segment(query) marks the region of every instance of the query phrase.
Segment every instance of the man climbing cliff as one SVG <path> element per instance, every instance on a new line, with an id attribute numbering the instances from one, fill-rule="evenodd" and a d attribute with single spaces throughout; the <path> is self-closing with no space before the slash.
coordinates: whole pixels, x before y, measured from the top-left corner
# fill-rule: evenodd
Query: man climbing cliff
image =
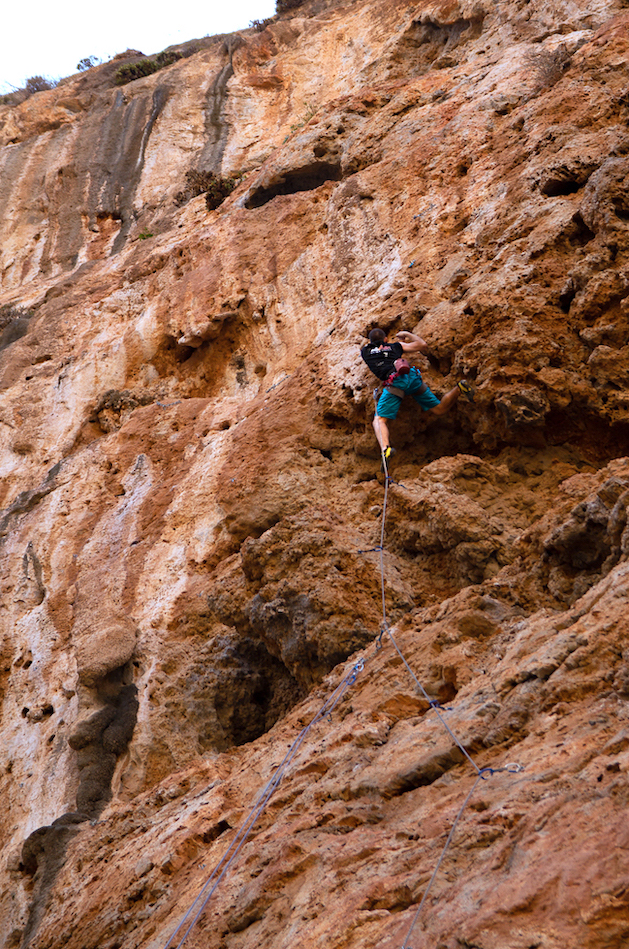
<path id="1" fill-rule="evenodd" d="M 390 445 L 388 421 L 396 418 L 402 399 L 406 393 L 410 393 L 423 410 L 438 417 L 447 413 L 463 393 L 469 401 L 474 401 L 472 386 L 462 380 L 439 400 L 423 381 L 419 369 L 410 366 L 404 358 L 405 353 L 420 353 L 429 356 L 429 348 L 425 340 L 415 334 L 405 331 L 397 332 L 395 341 L 389 342 L 385 331 L 380 328 L 373 328 L 369 334 L 369 344 L 361 348 L 361 356 L 369 368 L 385 385 L 377 403 L 373 426 L 385 463 L 394 452 Z"/>

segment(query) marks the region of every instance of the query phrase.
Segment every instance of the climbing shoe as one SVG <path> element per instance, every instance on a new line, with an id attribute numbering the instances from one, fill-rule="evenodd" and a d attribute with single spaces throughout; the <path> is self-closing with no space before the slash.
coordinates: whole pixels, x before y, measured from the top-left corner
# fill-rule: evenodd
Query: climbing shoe
<path id="1" fill-rule="evenodd" d="M 383 472 L 385 469 L 385 463 L 388 467 L 388 464 L 395 453 L 395 449 L 389 446 L 382 450 L 382 461 L 381 468 Z"/>
<path id="2" fill-rule="evenodd" d="M 474 391 L 472 387 L 464 380 L 462 380 L 457 383 L 458 390 L 466 397 L 468 401 L 473 403 L 475 401 L 474 396 Z"/>

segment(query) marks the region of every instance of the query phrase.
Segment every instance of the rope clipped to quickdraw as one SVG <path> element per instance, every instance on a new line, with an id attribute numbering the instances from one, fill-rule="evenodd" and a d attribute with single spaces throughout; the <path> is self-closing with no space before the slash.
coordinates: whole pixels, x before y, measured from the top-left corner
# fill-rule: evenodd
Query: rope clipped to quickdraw
<path id="1" fill-rule="evenodd" d="M 421 694 L 428 703 L 430 710 L 434 711 L 449 736 L 476 772 L 476 777 L 455 818 L 437 863 L 412 920 L 401 949 L 412 949 L 407 945 L 453 839 L 455 832 L 463 814 L 479 783 L 498 772 L 518 773 L 524 770 L 520 764 L 509 764 L 501 768 L 479 767 L 451 728 L 441 713 L 448 710 L 437 701 L 430 698 L 423 685 L 415 674 L 395 639 L 389 625 L 386 608 L 384 565 L 384 544 L 389 485 L 395 483 L 389 474 L 384 449 L 381 449 L 383 470 L 385 478 L 384 496 L 379 546 L 371 549 L 380 553 L 380 561 L 382 616 L 381 628 L 376 643 L 376 650 L 382 649 L 382 639 L 385 632 Z"/>
<path id="2" fill-rule="evenodd" d="M 364 669 L 365 661 L 362 657 L 344 677 L 307 726 L 302 729 L 267 783 L 228 848 L 219 861 L 189 908 L 165 944 L 163 949 L 169 949 L 194 912 L 195 913 L 174 949 L 180 949 L 204 911 L 209 901 L 245 844 L 256 822 L 263 812 L 274 792 L 280 783 L 286 769 L 297 753 L 313 726 L 324 718 L 328 718 L 345 693 L 355 682 L 358 675 Z M 498 772 L 518 773 L 524 769 L 518 763 L 495 769 L 489 767 L 479 768 L 447 723 L 440 712 L 447 711 L 438 701 L 431 699 L 405 658 L 392 633 L 387 619 L 384 565 L 384 540 L 389 488 L 389 484 L 399 484 L 390 477 L 384 450 L 382 450 L 382 467 L 385 479 L 385 485 L 379 546 L 370 549 L 380 554 L 381 596 L 383 617 L 380 632 L 375 643 L 376 652 L 383 648 L 382 639 L 386 632 L 400 658 L 423 696 L 457 746 L 476 771 L 476 779 L 459 810 L 451 828 L 439 859 L 413 918 L 401 949 L 410 949 L 408 942 L 451 843 L 455 832 L 466 807 L 480 781 Z"/>
<path id="3" fill-rule="evenodd" d="M 480 781 L 485 779 L 495 773 L 501 772 L 518 773 L 524 770 L 520 764 L 515 764 L 495 769 L 485 768 L 480 769 L 472 786 L 461 806 L 453 823 L 435 868 L 412 920 L 401 949 L 411 949 L 408 943 L 441 866 L 452 841 L 459 822 Z"/>
<path id="4" fill-rule="evenodd" d="M 424 687 L 413 671 L 399 647 L 387 623 L 384 629 L 403 663 L 423 696 L 429 704 L 430 708 L 434 711 L 443 726 L 457 746 L 470 763 L 479 776 L 482 770 L 474 761 L 461 742 L 452 730 L 441 713 L 442 706 L 437 702 L 431 700 Z"/>
<path id="5" fill-rule="evenodd" d="M 362 657 L 344 677 L 337 687 L 325 701 L 308 725 L 302 729 L 260 794 L 257 800 L 226 851 L 213 870 L 197 896 L 162 949 L 169 949 L 196 908 L 196 913 L 174 949 L 180 949 L 202 914 L 215 891 L 245 844 L 256 821 L 260 817 L 281 780 L 286 769 L 297 753 L 313 726 L 332 712 L 347 691 L 355 682 L 358 675 L 364 668 L 365 662 Z"/>

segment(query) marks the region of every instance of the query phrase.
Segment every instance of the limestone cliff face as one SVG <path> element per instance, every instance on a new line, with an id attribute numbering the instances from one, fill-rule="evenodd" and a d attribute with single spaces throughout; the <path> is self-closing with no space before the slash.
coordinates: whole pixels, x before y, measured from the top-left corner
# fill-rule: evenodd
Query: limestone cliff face
<path id="1" fill-rule="evenodd" d="M 629 398 L 627 386 L 629 309 L 629 12 L 622 0 L 551 2 L 313 0 L 256 32 L 206 39 L 167 69 L 117 88 L 112 81 L 117 62 L 95 68 L 15 107 L 0 106 L 0 603 L 1 787 L 0 947 L 6 949 L 163 949 L 294 740 L 340 683 L 348 687 L 329 717 L 315 723 L 185 945 L 191 949 L 402 946 L 459 810 L 479 776 L 425 697 L 448 706 L 442 715 L 477 768 L 488 768 L 465 808 L 407 945 L 416 949 L 604 949 L 629 941 L 629 623 Z M 358 356 L 366 331 L 375 325 L 420 332 L 436 358 L 416 360 L 439 395 L 466 377 L 477 395 L 437 420 L 406 400 L 391 431 L 396 454 L 380 559 L 384 488 L 372 426 L 374 381 Z M 181 196 L 189 170 L 244 176 L 219 208 Z M 423 695 L 386 634 L 376 649 L 382 618 L 381 564 L 388 622 Z"/>

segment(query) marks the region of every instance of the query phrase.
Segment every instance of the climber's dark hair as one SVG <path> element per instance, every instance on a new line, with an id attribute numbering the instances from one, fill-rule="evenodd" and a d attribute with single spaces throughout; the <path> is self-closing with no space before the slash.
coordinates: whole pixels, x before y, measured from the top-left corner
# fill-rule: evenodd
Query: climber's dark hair
<path id="1" fill-rule="evenodd" d="M 376 327 L 369 332 L 369 341 L 372 343 L 382 343 L 386 337 L 386 333 L 380 328 Z"/>

